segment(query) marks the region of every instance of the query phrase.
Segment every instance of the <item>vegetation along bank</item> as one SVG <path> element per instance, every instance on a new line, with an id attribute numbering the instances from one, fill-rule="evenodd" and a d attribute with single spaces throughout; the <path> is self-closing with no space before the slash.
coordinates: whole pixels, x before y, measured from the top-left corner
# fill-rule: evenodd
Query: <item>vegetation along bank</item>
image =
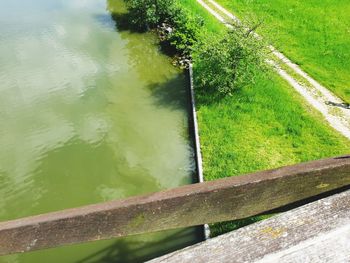
<path id="1" fill-rule="evenodd" d="M 327 124 L 318 112 L 306 104 L 302 97 L 271 69 L 264 62 L 267 55 L 264 42 L 256 40 L 249 31 L 238 26 L 229 31 L 193 0 L 126 0 L 130 14 L 131 22 L 137 30 L 156 30 L 160 33 L 162 45 L 169 48 L 171 54 L 183 61 L 192 60 L 194 67 L 196 98 L 205 180 L 212 180 L 229 176 L 236 176 L 255 171 L 267 169 L 346 153 L 350 145 L 349 141 L 340 135 Z M 235 222 L 222 223 L 211 226 L 212 235 L 217 235 L 265 217 L 261 216 Z M 249 28 L 255 29 L 255 25 L 246 20 Z"/>

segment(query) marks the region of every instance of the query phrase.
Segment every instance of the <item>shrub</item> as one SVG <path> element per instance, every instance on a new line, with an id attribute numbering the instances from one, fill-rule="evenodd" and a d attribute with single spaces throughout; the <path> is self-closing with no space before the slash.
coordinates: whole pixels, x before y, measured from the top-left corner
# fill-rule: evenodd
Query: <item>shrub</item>
<path id="1" fill-rule="evenodd" d="M 248 84 L 254 83 L 256 69 L 264 70 L 267 68 L 266 64 L 267 52 L 266 43 L 256 37 L 252 31 L 240 26 L 236 26 L 221 36 L 208 38 L 197 47 L 194 58 L 196 69 L 196 78 L 197 86 L 208 92 L 217 93 L 224 95 L 231 94 L 236 90 L 243 87 Z"/>
<path id="2" fill-rule="evenodd" d="M 192 47 L 198 40 L 203 22 L 199 17 L 193 15 L 181 6 L 178 0 L 126 0 L 126 4 L 129 12 L 129 19 L 133 26 L 141 30 L 151 29 L 164 24 L 171 28 L 171 32 L 168 32 L 162 40 L 167 42 L 180 53 L 188 56 L 191 53 Z"/>
<path id="3" fill-rule="evenodd" d="M 144 30 L 151 29 L 149 28 L 154 28 L 158 25 L 172 18 L 178 10 L 175 4 L 176 0 L 125 0 L 126 5 L 128 9 L 130 17 L 130 21 L 133 25 L 139 29 Z"/>
<path id="4" fill-rule="evenodd" d="M 197 42 L 199 38 L 204 22 L 199 16 L 191 15 L 186 9 L 182 8 L 178 8 L 178 12 L 175 13 L 175 15 L 170 22 L 174 29 L 172 33 L 168 35 L 167 39 L 173 47 L 175 47 L 177 50 L 186 55 L 190 55 L 193 47 Z"/>

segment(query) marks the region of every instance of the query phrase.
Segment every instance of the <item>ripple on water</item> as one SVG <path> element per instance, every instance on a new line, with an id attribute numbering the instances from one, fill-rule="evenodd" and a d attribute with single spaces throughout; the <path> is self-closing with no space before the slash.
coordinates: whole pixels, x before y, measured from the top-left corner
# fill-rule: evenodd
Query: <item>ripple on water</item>
<path id="1" fill-rule="evenodd" d="M 142 34 L 116 30 L 116 23 L 106 11 L 106 6 L 116 5 L 120 11 L 121 1 L 89 0 L 12 0 L 0 2 L 0 204 L 0 220 L 14 218 L 156 191 L 191 182 L 194 169 L 193 152 L 188 140 L 186 80 L 180 71 L 173 67 L 168 58 L 159 53 L 156 37 L 150 34 Z M 172 249 L 198 240 L 196 234 L 191 230 L 183 234 L 170 233 L 139 237 L 88 244 L 7 257 L 0 257 L 0 262 L 34 263 L 41 262 L 76 262 L 84 258 L 83 262 L 114 262 L 118 259 L 133 262 L 162 248 L 164 253 L 165 240 Z"/>

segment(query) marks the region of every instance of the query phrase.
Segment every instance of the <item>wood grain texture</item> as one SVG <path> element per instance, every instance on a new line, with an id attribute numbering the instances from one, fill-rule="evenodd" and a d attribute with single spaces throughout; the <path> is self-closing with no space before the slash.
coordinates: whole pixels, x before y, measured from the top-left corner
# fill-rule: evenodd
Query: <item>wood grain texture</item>
<path id="1" fill-rule="evenodd" d="M 248 217 L 260 213 L 331 190 L 350 185 L 350 157 L 340 157 L 301 164 L 237 177 L 233 177 L 215 181 L 185 186 L 157 193 L 77 208 L 0 223 L 0 255 L 36 250 L 63 245 L 130 235 L 198 225 Z"/>
<path id="2" fill-rule="evenodd" d="M 151 261 L 149 262 L 156 263 L 164 262 L 171 263 L 196 263 L 200 262 L 261 263 L 346 263 L 350 262 L 350 190 L 346 192 L 332 196 L 287 212 L 262 222 L 251 225 L 224 235 L 184 249 Z"/>

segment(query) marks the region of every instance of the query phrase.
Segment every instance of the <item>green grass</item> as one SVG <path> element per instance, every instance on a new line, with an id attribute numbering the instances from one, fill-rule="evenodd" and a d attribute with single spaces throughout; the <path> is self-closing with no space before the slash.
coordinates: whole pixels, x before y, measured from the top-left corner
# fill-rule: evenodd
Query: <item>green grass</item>
<path id="1" fill-rule="evenodd" d="M 347 102 L 350 102 L 350 0 L 309 0 L 307 1 L 295 0 L 218 0 L 216 1 L 221 4 L 226 8 L 236 14 L 241 18 L 255 18 L 263 21 L 263 26 L 257 31 L 262 35 L 269 40 L 272 44 L 300 66 L 313 77 Z"/>
<path id="2" fill-rule="evenodd" d="M 234 93 L 232 97 L 228 97 L 219 102 L 215 102 L 202 104 L 200 94 L 197 97 L 201 142 L 203 154 L 205 176 L 207 180 L 212 180 L 227 176 L 238 175 L 254 171 L 272 168 L 346 153 L 349 148 L 350 143 L 325 123 L 322 116 L 307 106 L 300 96 L 278 77 L 274 75 L 268 78 L 260 73 L 258 84 L 243 89 L 239 92 Z"/>
<path id="3" fill-rule="evenodd" d="M 203 32 L 204 34 L 208 33 L 212 34 L 216 34 L 224 32 L 225 30 L 221 23 L 218 22 L 215 17 L 214 17 L 210 14 L 204 9 L 194 0 L 180 0 L 182 6 L 184 7 L 194 14 L 198 15 L 203 18 L 205 24 L 204 29 L 209 32 Z"/>
<path id="4" fill-rule="evenodd" d="M 219 101 L 215 101 L 201 90 L 197 90 L 196 97 L 198 108 L 198 117 L 202 150 L 205 180 L 213 180 L 230 176 L 236 176 L 251 172 L 273 168 L 296 163 L 349 153 L 350 142 L 335 131 L 325 122 L 323 117 L 304 101 L 299 94 L 274 72 L 267 74 L 257 71 L 258 80 L 255 84 Z M 198 14 L 203 14 L 206 23 L 206 27 L 210 29 L 206 34 L 219 34 L 224 27 L 211 17 L 192 0 L 180 2 Z M 265 217 L 252 217 L 245 220 L 216 224 L 210 227 L 214 236 L 242 226 L 248 223 L 254 222 Z M 193 71 L 196 75 L 196 66 Z"/>
<path id="5" fill-rule="evenodd" d="M 328 157 L 340 155 L 348 153 L 350 145 L 349 141 L 340 135 L 326 124 L 320 114 L 309 108 L 298 94 L 277 76 L 266 77 L 260 73 L 258 84 L 242 90 L 238 93 L 219 102 L 201 103 L 201 94 L 197 95 L 199 125 L 203 159 L 205 180 L 213 180 L 225 177 L 240 175 L 255 171 L 269 169 L 291 164 Z M 212 226 L 212 230 L 215 235 L 234 229 L 248 223 L 255 221 L 261 217 L 229 223 L 223 223 Z"/>

